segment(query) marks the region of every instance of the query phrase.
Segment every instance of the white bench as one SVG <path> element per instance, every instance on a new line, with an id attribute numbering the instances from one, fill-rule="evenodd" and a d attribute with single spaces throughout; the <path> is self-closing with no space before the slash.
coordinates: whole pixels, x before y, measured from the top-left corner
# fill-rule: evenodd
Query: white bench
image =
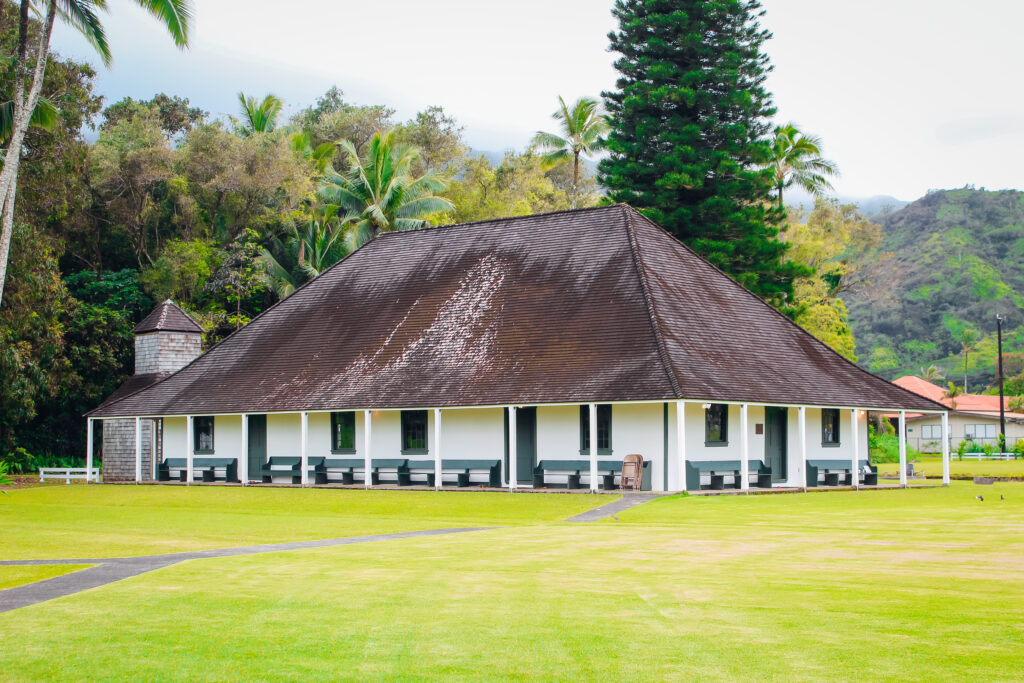
<path id="1" fill-rule="evenodd" d="M 40 483 L 48 479 L 64 479 L 66 484 L 70 484 L 72 479 L 84 479 L 88 481 L 99 482 L 99 468 L 93 468 L 87 472 L 87 468 L 39 468 Z"/>

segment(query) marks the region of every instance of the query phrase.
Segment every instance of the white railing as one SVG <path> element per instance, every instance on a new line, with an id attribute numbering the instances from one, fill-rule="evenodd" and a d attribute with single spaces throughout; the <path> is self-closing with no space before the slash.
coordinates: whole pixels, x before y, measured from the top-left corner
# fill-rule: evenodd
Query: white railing
<path id="1" fill-rule="evenodd" d="M 87 468 L 39 468 L 38 470 L 41 483 L 48 479 L 64 479 L 66 484 L 70 484 L 72 479 L 84 479 L 88 481 L 99 482 L 99 468 L 92 468 L 90 472 Z"/>

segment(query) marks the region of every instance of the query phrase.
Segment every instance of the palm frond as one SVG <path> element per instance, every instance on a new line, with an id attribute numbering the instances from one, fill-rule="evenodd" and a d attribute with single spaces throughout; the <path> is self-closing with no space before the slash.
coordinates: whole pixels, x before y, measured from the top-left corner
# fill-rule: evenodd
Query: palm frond
<path id="1" fill-rule="evenodd" d="M 190 0 L 137 0 L 138 4 L 163 23 L 168 30 L 178 48 L 183 49 L 188 46 L 190 24 L 193 14 L 193 9 Z"/>
<path id="2" fill-rule="evenodd" d="M 57 0 L 56 11 L 63 21 L 82 34 L 98 53 L 104 66 L 109 66 L 112 58 L 104 29 L 95 10 L 106 10 L 106 0 Z"/>

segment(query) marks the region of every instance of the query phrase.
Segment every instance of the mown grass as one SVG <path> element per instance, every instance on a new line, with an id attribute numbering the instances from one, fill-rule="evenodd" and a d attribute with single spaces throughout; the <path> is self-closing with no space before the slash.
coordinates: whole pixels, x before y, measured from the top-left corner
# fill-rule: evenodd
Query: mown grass
<path id="1" fill-rule="evenodd" d="M 1024 484 L 1000 484 L 985 488 L 959 482 L 950 488 L 784 495 L 662 498 L 595 524 L 524 524 L 466 534 L 184 563 L 89 592 L 0 615 L 0 639 L 19 643 L 16 661 L 0 671 L 5 678 L 87 680 L 371 679 L 778 680 L 1021 680 L 1024 624 L 1019 607 L 1024 596 Z M 544 496 L 520 496 L 528 506 L 545 506 Z M 520 505 L 518 497 L 505 495 L 496 505 Z"/>
<path id="2" fill-rule="evenodd" d="M 952 476 L 993 476 L 997 477 L 1018 476 L 1024 476 L 1024 459 L 1006 460 L 982 460 L 972 459 L 967 455 L 961 460 L 953 453 L 950 464 L 950 472 Z M 915 473 L 930 476 L 942 476 L 942 458 L 922 457 L 915 462 Z M 898 475 L 899 469 L 898 463 L 881 463 L 876 465 L 880 473 Z"/>
<path id="3" fill-rule="evenodd" d="M 56 577 L 92 566 L 85 564 L 75 564 L 73 565 L 24 565 L 0 566 L 0 591 L 10 588 Z"/>
<path id="4" fill-rule="evenodd" d="M 434 528 L 537 523 L 563 519 L 618 498 L 614 496 L 516 494 L 481 492 L 456 492 L 218 487 L 79 485 L 16 489 L 0 497 L 0 559 L 63 559 L 131 556 L 266 543 L 330 538 Z"/>

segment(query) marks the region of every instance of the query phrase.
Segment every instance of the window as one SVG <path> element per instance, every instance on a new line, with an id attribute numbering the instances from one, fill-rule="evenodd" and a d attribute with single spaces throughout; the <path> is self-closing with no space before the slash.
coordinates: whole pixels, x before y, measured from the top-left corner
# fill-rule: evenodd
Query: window
<path id="1" fill-rule="evenodd" d="M 599 455 L 608 455 L 612 454 L 611 442 L 612 406 L 608 404 L 597 404 L 597 451 Z M 589 405 L 580 405 L 580 455 L 590 454 L 590 416 Z"/>
<path id="2" fill-rule="evenodd" d="M 193 417 L 193 428 L 194 454 L 210 454 L 214 453 L 214 417 L 211 416 Z"/>
<path id="3" fill-rule="evenodd" d="M 822 446 L 840 446 L 840 414 L 838 409 L 822 409 L 821 422 L 822 420 Z"/>
<path id="4" fill-rule="evenodd" d="M 728 406 L 724 404 L 708 404 L 705 410 L 705 421 L 706 425 L 705 436 L 705 445 L 710 446 L 724 446 L 728 444 Z"/>
<path id="5" fill-rule="evenodd" d="M 942 430 L 941 425 L 922 425 L 921 430 L 921 438 L 931 440 L 941 440 L 942 436 Z"/>
<path id="6" fill-rule="evenodd" d="M 332 436 L 331 447 L 331 452 L 337 454 L 350 454 L 355 453 L 355 412 L 333 412 L 331 415 L 331 432 Z"/>
<path id="7" fill-rule="evenodd" d="M 969 439 L 984 439 L 989 438 L 994 439 L 997 435 L 997 429 L 995 424 L 969 424 L 965 426 L 965 437 Z"/>
<path id="8" fill-rule="evenodd" d="M 427 454 L 427 411 L 401 411 L 402 454 Z"/>

